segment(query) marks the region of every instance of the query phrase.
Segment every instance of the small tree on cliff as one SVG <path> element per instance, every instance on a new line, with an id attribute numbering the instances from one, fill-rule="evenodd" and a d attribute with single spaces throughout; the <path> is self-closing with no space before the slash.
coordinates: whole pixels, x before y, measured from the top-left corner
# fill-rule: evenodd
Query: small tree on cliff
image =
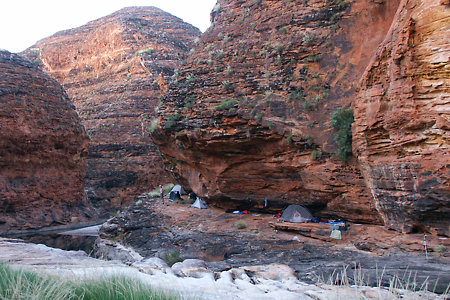
<path id="1" fill-rule="evenodd" d="M 338 148 L 337 155 L 343 162 L 347 162 L 348 156 L 352 154 L 352 136 L 351 125 L 354 121 L 354 115 L 352 109 L 342 109 L 344 110 L 337 109 L 333 114 L 331 120 L 331 125 L 337 132 L 334 138 L 337 144 Z"/>

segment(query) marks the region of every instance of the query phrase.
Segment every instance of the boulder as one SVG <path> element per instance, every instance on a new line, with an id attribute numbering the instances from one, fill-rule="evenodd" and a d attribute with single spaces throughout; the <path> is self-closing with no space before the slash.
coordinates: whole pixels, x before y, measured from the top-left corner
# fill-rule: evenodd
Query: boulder
<path id="1" fill-rule="evenodd" d="M 96 256 L 104 259 L 111 260 L 117 260 L 130 265 L 136 262 L 139 262 L 143 260 L 143 257 L 133 249 L 125 246 L 117 242 L 109 240 L 98 238 L 95 243 L 94 250 Z"/>
<path id="2" fill-rule="evenodd" d="M 165 261 L 160 258 L 156 257 L 151 257 L 149 258 L 143 259 L 143 260 L 132 263 L 132 266 L 136 267 L 141 271 L 147 274 L 152 274 L 159 271 L 159 272 L 168 273 L 173 273 L 172 270 Z"/>
<path id="3" fill-rule="evenodd" d="M 189 277 L 200 278 L 208 276 L 213 278 L 213 272 L 210 270 L 208 270 L 205 261 L 197 259 L 187 259 L 182 262 L 175 263 L 172 267 L 172 270 L 174 274 L 180 277 Z"/>
<path id="4" fill-rule="evenodd" d="M 247 272 L 247 274 L 251 274 L 251 277 L 264 279 L 269 280 L 274 280 L 281 281 L 285 280 L 298 279 L 297 275 L 294 269 L 293 269 L 287 265 L 277 263 L 273 263 L 268 265 L 252 266 L 247 266 L 239 268 Z"/>

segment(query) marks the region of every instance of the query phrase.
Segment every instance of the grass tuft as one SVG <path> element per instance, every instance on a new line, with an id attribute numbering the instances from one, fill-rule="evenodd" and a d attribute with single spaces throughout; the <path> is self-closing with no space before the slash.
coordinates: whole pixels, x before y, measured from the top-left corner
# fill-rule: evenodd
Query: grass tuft
<path id="1" fill-rule="evenodd" d="M 56 277 L 25 270 L 17 270 L 0 263 L 0 299 L 16 300 L 20 300 L 24 299 L 29 300 L 54 299 L 61 300 L 114 300 L 122 299 L 145 300 L 152 299 L 157 300 L 182 299 L 182 295 L 176 295 L 153 288 L 136 279 L 118 275 L 114 276 L 95 279 L 88 279 L 80 281 L 73 281 L 61 279 Z"/>
<path id="2" fill-rule="evenodd" d="M 236 229 L 240 229 L 239 230 L 247 228 L 247 226 L 246 222 L 242 221 L 237 221 L 234 225 Z"/>

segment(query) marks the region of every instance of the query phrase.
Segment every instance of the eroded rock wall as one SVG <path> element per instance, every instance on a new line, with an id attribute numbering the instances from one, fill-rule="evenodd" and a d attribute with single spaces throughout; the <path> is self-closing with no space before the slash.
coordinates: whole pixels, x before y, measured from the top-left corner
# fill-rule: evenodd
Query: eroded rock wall
<path id="1" fill-rule="evenodd" d="M 355 96 L 356 85 L 374 53 L 388 31 L 400 1 L 269 1 L 245 1 L 220 0 L 211 14 L 213 25 L 203 35 L 186 65 L 180 68 L 178 79 L 171 83 L 160 110 L 160 125 L 152 136 L 181 180 L 199 195 L 220 206 L 251 206 L 262 207 L 266 197 L 272 207 L 282 207 L 289 203 L 303 204 L 325 216 L 336 216 L 359 222 L 382 223 L 356 162 L 352 158 L 347 165 L 335 157 L 334 131 L 330 125 L 330 117 L 336 109 L 348 107 Z"/>
<path id="2" fill-rule="evenodd" d="M 141 193 L 152 190 L 156 186 L 171 180 L 161 158 L 158 150 L 149 137 L 149 133 L 161 93 L 176 68 L 187 55 L 195 40 L 201 33 L 198 29 L 159 9 L 151 7 L 131 7 L 91 22 L 81 27 L 61 32 L 40 41 L 25 52 L 27 56 L 39 63 L 64 86 L 71 98 L 91 139 L 86 180 L 86 190 L 89 200 L 103 208 L 118 207 L 128 203 Z"/>
<path id="3" fill-rule="evenodd" d="M 449 173 L 450 154 L 449 141 L 450 117 L 450 6 L 441 0 L 411 0 L 403 2 L 389 32 L 363 77 L 358 98 L 353 105 L 355 113 L 354 136 L 354 149 L 361 164 L 362 172 L 377 206 L 387 226 L 407 232 L 422 230 L 425 224 L 429 230 L 435 229 L 438 233 L 449 234 L 450 218 L 450 196 Z"/>
<path id="4" fill-rule="evenodd" d="M 0 51 L 0 211 L 0 232 L 34 229 L 83 221 L 92 216 L 85 205 L 85 197 L 83 189 L 83 182 L 86 171 L 86 160 L 88 152 L 88 138 L 75 110 L 63 88 L 53 79 L 23 57 L 4 51 Z"/>

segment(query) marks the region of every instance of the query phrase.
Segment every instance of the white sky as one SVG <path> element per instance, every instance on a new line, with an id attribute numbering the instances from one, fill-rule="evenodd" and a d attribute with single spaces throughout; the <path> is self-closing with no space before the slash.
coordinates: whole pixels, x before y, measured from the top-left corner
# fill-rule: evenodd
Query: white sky
<path id="1" fill-rule="evenodd" d="M 78 27 L 88 22 L 110 14 L 124 7 L 133 6 L 155 6 L 174 15 L 195 26 L 203 32 L 210 26 L 210 13 L 217 0 L 2 0 L 0 4 L 0 49 L 5 49 L 11 52 L 20 52 L 31 46 L 39 40 L 52 35 L 57 32 L 63 30 Z"/>

